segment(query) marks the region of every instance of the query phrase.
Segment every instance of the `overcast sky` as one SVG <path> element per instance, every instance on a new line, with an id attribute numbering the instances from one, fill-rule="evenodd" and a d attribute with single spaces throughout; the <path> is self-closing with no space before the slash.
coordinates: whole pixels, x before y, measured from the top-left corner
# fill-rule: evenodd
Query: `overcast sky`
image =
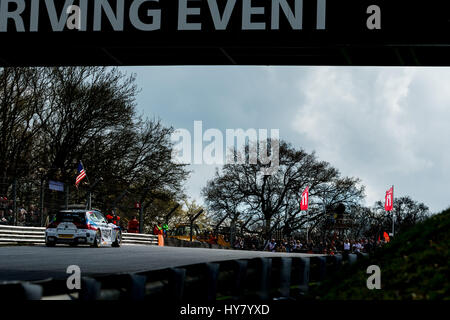
<path id="1" fill-rule="evenodd" d="M 433 213 L 450 207 L 450 69 L 440 68 L 304 67 L 134 67 L 122 69 L 137 76 L 137 83 L 141 90 L 137 100 L 139 110 L 147 116 L 160 118 L 166 125 L 190 130 L 193 134 L 194 120 L 202 120 L 204 129 L 217 128 L 225 134 L 225 130 L 238 128 L 279 129 L 281 138 L 309 152 L 315 151 L 319 159 L 329 162 L 344 175 L 359 177 L 366 188 L 366 204 L 371 206 L 377 200 L 382 200 L 387 189 L 393 184 L 396 197 L 406 195 L 429 206 Z M 186 185 L 187 195 L 201 202 L 200 190 L 213 175 L 216 167 L 208 165 L 195 165 L 190 168 L 194 171 Z"/>

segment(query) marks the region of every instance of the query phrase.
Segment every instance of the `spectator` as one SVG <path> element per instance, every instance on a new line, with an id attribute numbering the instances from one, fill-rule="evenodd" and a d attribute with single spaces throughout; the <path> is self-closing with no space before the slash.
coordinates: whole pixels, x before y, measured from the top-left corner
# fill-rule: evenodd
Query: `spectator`
<path id="1" fill-rule="evenodd" d="M 299 241 L 301 240 L 297 240 L 296 243 L 296 252 L 301 252 L 303 247 L 303 244 Z"/>
<path id="2" fill-rule="evenodd" d="M 359 241 L 356 241 L 353 245 L 353 252 L 356 253 L 360 253 L 362 248 L 362 247 Z"/>
<path id="3" fill-rule="evenodd" d="M 6 219 L 4 211 L 0 211 L 0 222 L 1 224 L 5 224 L 7 223 L 7 219 Z"/>
<path id="4" fill-rule="evenodd" d="M 318 252 L 316 253 L 323 253 L 325 247 L 324 246 L 323 242 L 322 241 L 320 242 L 319 243 L 317 250 Z"/>
<path id="5" fill-rule="evenodd" d="M 283 252 L 290 252 L 290 246 L 287 240 L 284 240 L 282 244 L 283 249 L 284 248 Z"/>
<path id="6" fill-rule="evenodd" d="M 238 237 L 237 237 L 234 243 L 234 247 L 235 249 L 239 249 L 241 248 L 240 245 L 240 241 Z"/>
<path id="7" fill-rule="evenodd" d="M 106 217 L 108 223 L 112 223 L 113 221 L 113 216 L 111 214 L 107 214 Z"/>
<path id="8" fill-rule="evenodd" d="M 139 233 L 139 220 L 138 222 L 136 218 L 134 215 L 130 221 L 129 220 L 127 231 L 130 233 Z"/>
<path id="9" fill-rule="evenodd" d="M 287 250 L 283 242 L 281 242 L 281 245 L 276 247 L 276 250 L 274 251 L 279 252 L 286 252 Z"/>
<path id="10" fill-rule="evenodd" d="M 343 251 L 344 255 L 348 255 L 351 251 L 351 245 L 349 240 L 347 239 L 346 239 L 343 245 Z"/>
<path id="11" fill-rule="evenodd" d="M 309 253 L 313 253 L 314 243 L 313 239 L 312 241 L 311 239 L 307 245 L 307 252 Z"/>
<path id="12" fill-rule="evenodd" d="M 291 252 L 296 252 L 297 249 L 296 242 L 295 240 L 291 239 L 289 243 L 290 248 Z"/>
<path id="13" fill-rule="evenodd" d="M 276 244 L 275 239 L 273 239 L 269 242 L 268 249 L 269 251 L 274 252 L 275 252 L 277 243 Z"/>
<path id="14" fill-rule="evenodd" d="M 372 243 L 370 242 L 366 239 L 365 238 L 364 245 L 364 251 L 367 253 L 371 253 L 373 248 Z"/>
<path id="15" fill-rule="evenodd" d="M 208 239 L 208 243 L 211 244 L 217 244 L 217 237 L 211 232 L 209 232 Z"/>

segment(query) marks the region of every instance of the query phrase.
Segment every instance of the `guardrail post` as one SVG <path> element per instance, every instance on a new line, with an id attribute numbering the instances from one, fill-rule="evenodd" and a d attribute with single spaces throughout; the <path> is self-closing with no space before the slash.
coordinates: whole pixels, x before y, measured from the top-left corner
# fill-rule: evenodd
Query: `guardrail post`
<path id="1" fill-rule="evenodd" d="M 278 300 L 290 298 L 291 271 L 292 263 L 292 258 L 283 257 L 278 259 L 276 258 L 271 261 L 273 266 L 272 271 L 273 287 L 276 291 L 276 295 L 274 299 Z"/>
<path id="2" fill-rule="evenodd" d="M 272 260 L 268 258 L 256 258 L 249 261 L 249 264 L 248 268 L 252 271 L 249 272 L 250 282 L 246 282 L 249 291 L 247 295 L 248 300 L 268 301 L 270 298 L 270 278 L 271 274 Z"/>
<path id="3" fill-rule="evenodd" d="M 342 264 L 343 258 L 341 254 L 335 254 L 337 255 L 329 256 L 331 263 L 330 265 L 331 269 L 330 271 L 332 272 L 336 272 L 337 271 L 341 268 Z"/>
<path id="4" fill-rule="evenodd" d="M 357 259 L 357 255 L 355 254 L 348 254 L 348 262 L 350 265 L 356 263 Z"/>
<path id="5" fill-rule="evenodd" d="M 318 276 L 319 276 L 318 280 L 321 281 L 325 278 L 326 274 L 326 257 L 322 256 L 323 257 L 317 257 L 317 259 L 319 263 L 319 271 Z"/>
<path id="6" fill-rule="evenodd" d="M 259 275 L 260 280 L 259 297 L 262 301 L 266 301 L 270 299 L 269 293 L 270 283 L 271 270 L 272 264 L 272 260 L 268 258 L 260 258 L 260 277 Z"/>
<path id="7" fill-rule="evenodd" d="M 294 271 L 292 275 L 292 283 L 299 288 L 295 294 L 295 296 L 299 296 L 303 295 L 307 293 L 309 288 L 310 270 L 310 257 L 299 257 L 297 258 L 293 258 L 293 262 L 292 266 Z"/>
<path id="8" fill-rule="evenodd" d="M 220 265 L 217 263 L 207 263 L 206 265 L 205 263 L 207 273 L 206 277 L 207 285 L 207 297 L 206 297 L 208 302 L 211 302 L 216 300 L 217 287 L 217 280 L 218 278 Z"/>
<path id="9" fill-rule="evenodd" d="M 42 286 L 23 282 L 17 283 L 10 283 L 4 284 L 0 286 L 0 301 L 19 300 L 39 300 L 42 298 L 43 290 Z"/>
<path id="10" fill-rule="evenodd" d="M 235 263 L 234 268 L 234 281 L 232 290 L 233 300 L 240 300 L 243 294 L 243 290 L 247 273 L 248 261 L 246 260 L 234 260 Z"/>
<path id="11" fill-rule="evenodd" d="M 125 297 L 125 299 L 135 301 L 140 301 L 144 300 L 145 296 L 145 290 L 147 277 L 146 276 L 129 274 L 128 284 L 129 283 Z"/>
<path id="12" fill-rule="evenodd" d="M 185 278 L 186 276 L 186 269 L 182 268 L 170 268 L 169 271 L 168 292 L 169 300 L 170 298 L 173 302 L 178 303 L 182 302 L 183 298 Z"/>
<path id="13" fill-rule="evenodd" d="M 310 265 L 311 273 L 310 277 L 311 281 L 316 282 L 320 282 L 325 278 L 326 274 L 326 257 L 324 256 L 313 256 L 315 257 L 311 257 L 311 263 Z"/>
<path id="14" fill-rule="evenodd" d="M 97 281 L 94 279 L 86 277 L 82 277 L 81 282 L 81 289 L 79 293 L 79 300 L 87 301 L 94 300 L 98 300 L 100 296 L 101 290 L 101 283 Z"/>

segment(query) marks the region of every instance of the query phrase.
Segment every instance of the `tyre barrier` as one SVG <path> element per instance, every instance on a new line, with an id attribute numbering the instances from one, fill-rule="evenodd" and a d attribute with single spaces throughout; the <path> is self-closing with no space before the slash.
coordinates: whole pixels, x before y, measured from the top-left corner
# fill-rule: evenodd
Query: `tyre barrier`
<path id="1" fill-rule="evenodd" d="M 6 245 L 13 244 L 29 244 L 27 245 L 36 244 L 45 244 L 45 228 L 41 227 L 8 226 L 0 225 L 0 244 Z M 152 245 L 158 245 L 158 241 L 157 236 L 148 234 L 122 233 L 122 244 L 129 244 Z"/>
<path id="2" fill-rule="evenodd" d="M 244 302 L 261 302 L 304 299 L 310 285 L 322 281 L 326 274 L 331 275 L 342 267 L 342 265 L 355 263 L 357 259 L 365 257 L 363 255 L 343 256 L 330 256 L 254 258 L 196 264 L 173 268 L 126 274 L 118 274 L 94 277 L 82 277 L 80 290 L 68 290 L 66 280 L 49 279 L 32 282 L 18 282 L 0 283 L 0 299 L 41 300 L 123 300 L 148 301 L 155 305 L 169 301 L 176 303 L 202 303 L 218 301 L 230 302 L 235 301 Z"/>

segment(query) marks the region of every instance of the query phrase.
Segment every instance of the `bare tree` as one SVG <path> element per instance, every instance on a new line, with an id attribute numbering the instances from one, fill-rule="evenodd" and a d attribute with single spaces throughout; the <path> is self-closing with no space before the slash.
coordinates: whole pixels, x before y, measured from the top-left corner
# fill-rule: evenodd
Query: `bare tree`
<path id="1" fill-rule="evenodd" d="M 377 216 L 378 216 L 383 230 L 391 230 L 393 214 L 395 217 L 395 228 L 396 232 L 404 232 L 416 224 L 426 219 L 430 215 L 429 208 L 425 204 L 417 202 L 408 196 L 402 196 L 404 197 L 394 198 L 393 205 L 393 210 L 387 213 L 384 209 L 384 201 L 377 201 L 374 206 L 373 210 L 375 211 Z"/>
<path id="2" fill-rule="evenodd" d="M 189 173 L 184 166 L 172 162 L 172 143 L 170 138 L 173 128 L 164 127 L 159 119 L 144 119 L 136 114 L 136 98 L 137 90 L 134 75 L 128 76 L 115 68 L 93 67 L 76 67 L 56 68 L 10 68 L 0 69 L 0 178 L 6 182 L 0 181 L 1 193 L 6 193 L 13 180 L 23 178 L 23 190 L 32 190 L 24 185 L 29 182 L 42 188 L 42 181 L 53 179 L 73 186 L 78 161 L 82 160 L 89 178 L 84 180 L 78 191 L 71 190 L 70 198 L 83 201 L 88 191 L 92 191 L 96 207 L 109 210 L 125 189 L 132 195 L 124 198 L 121 204 L 126 211 L 132 207 L 131 203 L 137 201 L 149 203 L 154 200 L 173 201 L 184 196 L 183 183 Z M 94 184 L 96 190 L 90 190 Z"/>
<path id="3" fill-rule="evenodd" d="M 33 162 L 33 155 L 34 141 L 40 132 L 43 123 L 46 119 L 40 119 L 36 116 L 45 109 L 45 105 L 46 93 L 45 89 L 49 82 L 45 69 L 37 68 L 5 68 L 0 70 L 0 179 L 4 180 L 3 189 L 0 193 L 5 193 L 14 178 L 20 178 L 36 172 Z"/>
<path id="4" fill-rule="evenodd" d="M 238 214 L 238 216 L 259 215 L 264 224 L 265 236 L 268 237 L 276 226 L 282 226 L 283 222 L 292 224 L 295 229 L 303 224 L 307 218 L 300 214 L 300 195 L 305 187 L 309 186 L 311 202 L 311 208 L 310 212 L 313 221 L 325 213 L 321 209 L 325 204 L 341 202 L 355 202 L 362 198 L 364 188 L 357 185 L 360 180 L 351 178 L 341 178 L 338 170 L 332 167 L 326 162 L 317 160 L 315 153 L 309 154 L 302 149 L 298 150 L 282 140 L 279 144 L 279 163 L 278 170 L 271 175 L 262 175 L 262 169 L 267 168 L 270 164 L 264 164 L 259 161 L 255 164 L 246 163 L 242 164 L 225 164 L 221 172 L 217 172 L 214 178 L 208 182 L 202 191 L 209 208 L 224 214 L 228 212 Z M 249 148 L 248 144 L 239 156 L 249 159 Z"/>

